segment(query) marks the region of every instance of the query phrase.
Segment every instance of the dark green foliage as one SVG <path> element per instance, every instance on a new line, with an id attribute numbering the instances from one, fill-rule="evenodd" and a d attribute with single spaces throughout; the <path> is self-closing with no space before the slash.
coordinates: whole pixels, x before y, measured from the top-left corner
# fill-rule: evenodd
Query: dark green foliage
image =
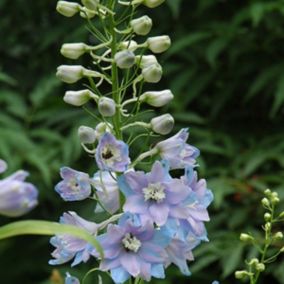
<path id="1" fill-rule="evenodd" d="M 246 251 L 238 240 L 239 232 L 254 231 L 261 221 L 260 191 L 268 187 L 279 192 L 280 197 L 284 199 L 284 60 L 284 0 L 266 1 L 168 0 L 166 5 L 146 12 L 154 19 L 155 28 L 152 34 L 169 34 L 173 41 L 172 49 L 159 58 L 165 69 L 164 80 L 157 89 L 171 88 L 176 97 L 169 109 L 177 120 L 176 129 L 189 126 L 191 130 L 190 142 L 201 149 L 200 174 L 208 179 L 210 187 L 215 195 L 215 201 L 211 209 L 211 221 L 208 225 L 209 243 L 202 246 L 195 251 L 196 260 L 191 266 L 193 276 L 189 279 L 182 277 L 177 269 L 168 270 L 168 281 L 158 281 L 154 283 L 210 283 L 217 278 L 223 283 L 237 283 L 231 274 L 241 266 L 245 252 L 254 255 L 255 251 Z M 95 125 L 85 112 L 66 105 L 61 100 L 64 88 L 54 75 L 57 66 L 67 61 L 59 55 L 60 45 L 65 42 L 84 41 L 89 38 L 80 18 L 69 20 L 55 13 L 56 1 L 0 0 L 0 59 L 0 156 L 10 163 L 10 172 L 21 167 L 31 171 L 31 180 L 39 186 L 41 198 L 40 206 L 27 217 L 57 220 L 63 211 L 77 208 L 85 217 L 92 214 L 93 207 L 87 203 L 82 212 L 80 204 L 63 204 L 52 188 L 57 181 L 60 166 L 65 165 L 80 169 L 92 168 L 92 161 L 81 151 L 76 131 L 79 124 Z M 47 244 L 48 238 L 25 238 L 0 243 L 1 283 L 44 283 L 53 269 L 46 264 L 51 250 Z M 276 264 L 272 264 L 263 283 L 284 283 L 283 257 Z M 11 221 L 3 218 L 0 223 Z"/>

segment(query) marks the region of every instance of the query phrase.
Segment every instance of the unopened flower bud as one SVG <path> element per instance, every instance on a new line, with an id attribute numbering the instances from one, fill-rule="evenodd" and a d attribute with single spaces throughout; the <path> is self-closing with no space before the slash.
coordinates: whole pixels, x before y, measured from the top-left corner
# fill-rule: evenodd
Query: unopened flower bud
<path id="1" fill-rule="evenodd" d="M 264 192 L 265 195 L 270 196 L 272 192 L 271 191 L 270 189 L 266 189 Z"/>
<path id="2" fill-rule="evenodd" d="M 162 72 L 162 67 L 158 64 L 153 64 L 143 69 L 142 70 L 142 74 L 145 81 L 145 82 L 152 83 L 156 83 L 160 81 L 162 77 L 163 71 Z"/>
<path id="3" fill-rule="evenodd" d="M 96 140 L 96 134 L 94 129 L 90 127 L 84 126 L 80 126 L 78 130 L 78 135 L 81 143 L 86 144 L 93 144 Z"/>
<path id="4" fill-rule="evenodd" d="M 148 48 L 154 53 L 161 53 L 167 50 L 171 45 L 171 41 L 170 37 L 166 35 L 167 36 L 163 36 L 151 37 L 147 39 Z"/>
<path id="5" fill-rule="evenodd" d="M 138 35 L 147 35 L 150 31 L 152 27 L 153 23 L 151 18 L 147 16 L 142 16 L 142 17 L 135 19 L 130 22 L 130 25 L 135 33 Z"/>
<path id="6" fill-rule="evenodd" d="M 114 59 L 118 67 L 122 69 L 127 69 L 132 67 L 135 63 L 135 55 L 132 51 L 126 50 L 122 50 L 124 51 L 117 52 L 115 55 Z"/>
<path id="7" fill-rule="evenodd" d="M 140 101 L 145 102 L 150 105 L 156 107 L 161 107 L 165 105 L 171 101 L 174 97 L 171 91 L 169 90 L 165 90 L 163 91 L 157 91 L 147 92 L 143 93 L 140 97 Z"/>
<path id="8" fill-rule="evenodd" d="M 153 130 L 155 132 L 162 135 L 165 135 L 171 132 L 173 128 L 174 124 L 174 118 L 169 114 L 165 114 L 160 116 L 159 116 L 152 119 L 150 123 Z"/>
<path id="9" fill-rule="evenodd" d="M 270 205 L 270 203 L 268 199 L 267 198 L 263 198 L 261 201 L 263 206 L 265 207 L 269 207 Z"/>
<path id="10" fill-rule="evenodd" d="M 119 47 L 122 49 L 127 49 L 131 51 L 135 51 L 137 49 L 138 45 L 136 41 L 132 40 L 128 41 L 125 41 L 120 43 Z"/>
<path id="11" fill-rule="evenodd" d="M 80 15 L 82 18 L 89 19 L 93 18 L 96 14 L 97 13 L 93 10 L 91 10 L 85 7 L 84 7 L 80 9 Z"/>
<path id="12" fill-rule="evenodd" d="M 99 99 L 98 105 L 98 109 L 101 115 L 105 117 L 110 117 L 114 115 L 116 111 L 116 105 L 113 99 L 107 97 L 103 97 Z"/>
<path id="13" fill-rule="evenodd" d="M 67 58 L 73 59 L 77 59 L 86 52 L 87 45 L 83 43 L 70 43 L 66 44 L 63 44 L 60 51 L 63 56 Z"/>
<path id="14" fill-rule="evenodd" d="M 240 240 L 244 242 L 250 242 L 254 241 L 254 237 L 252 237 L 252 236 L 248 234 L 242 233 L 240 236 Z"/>
<path id="15" fill-rule="evenodd" d="M 251 259 L 248 263 L 250 266 L 257 266 L 255 265 L 259 264 L 259 260 L 256 258 Z"/>
<path id="16" fill-rule="evenodd" d="M 149 8 L 154 8 L 160 5 L 164 2 L 166 1 L 164 0 L 144 0 L 143 2 L 143 6 L 144 5 Z"/>
<path id="17" fill-rule="evenodd" d="M 262 263 L 258 263 L 257 265 L 256 263 L 255 269 L 260 272 L 261 272 L 265 270 L 265 265 Z"/>
<path id="18" fill-rule="evenodd" d="M 153 55 L 143 55 L 145 56 L 140 57 L 142 56 L 136 56 L 136 61 L 140 68 L 143 69 L 148 67 L 154 64 L 158 64 L 158 62 L 155 56 Z"/>
<path id="19" fill-rule="evenodd" d="M 80 7 L 82 7 L 77 3 L 65 1 L 58 1 L 56 8 L 57 12 L 58 12 L 64 16 L 68 17 L 72 17 L 73 16 L 80 11 Z"/>
<path id="20" fill-rule="evenodd" d="M 271 230 L 271 228 L 272 226 L 270 222 L 267 222 L 265 225 L 265 229 L 266 231 Z"/>
<path id="21" fill-rule="evenodd" d="M 264 220 L 267 221 L 271 221 L 271 217 L 272 217 L 270 213 L 268 213 L 268 212 L 264 214 Z"/>
<path id="22" fill-rule="evenodd" d="M 90 91 L 86 89 L 87 90 L 73 91 L 67 91 L 64 96 L 63 100 L 67 103 L 74 106 L 81 106 L 85 104 L 89 101 L 91 97 L 91 93 Z"/>
<path id="23" fill-rule="evenodd" d="M 111 124 L 103 122 L 102 122 L 98 124 L 95 129 L 95 135 L 98 140 L 107 132 L 111 132 L 111 131 L 113 128 Z"/>
<path id="24" fill-rule="evenodd" d="M 246 278 L 249 274 L 249 272 L 244 270 L 242 271 L 236 271 L 235 274 L 235 278 L 238 279 L 242 279 Z"/>
<path id="25" fill-rule="evenodd" d="M 283 237 L 283 233 L 279 231 L 280 232 L 275 233 L 273 237 L 275 240 L 282 240 L 284 236 Z"/>
<path id="26" fill-rule="evenodd" d="M 82 0 L 82 4 L 88 9 L 95 11 L 97 10 L 98 6 L 100 1 L 98 0 Z"/>
<path id="27" fill-rule="evenodd" d="M 71 65 L 73 66 L 67 65 L 62 65 L 58 67 L 57 70 L 56 76 L 61 80 L 66 83 L 74 83 L 81 79 L 84 75 L 84 67 L 83 67 L 79 65 Z"/>

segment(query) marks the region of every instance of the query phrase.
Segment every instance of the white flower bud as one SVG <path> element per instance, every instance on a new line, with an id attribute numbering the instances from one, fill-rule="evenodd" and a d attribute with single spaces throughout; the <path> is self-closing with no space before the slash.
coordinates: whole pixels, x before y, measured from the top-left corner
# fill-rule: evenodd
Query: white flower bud
<path id="1" fill-rule="evenodd" d="M 85 104 L 89 101 L 92 96 L 92 94 L 89 90 L 85 89 L 87 90 L 73 91 L 67 91 L 64 96 L 64 101 L 69 104 L 75 106 L 81 106 Z"/>
<path id="2" fill-rule="evenodd" d="M 143 2 L 143 6 L 144 5 L 149 8 L 154 8 L 160 5 L 164 2 L 166 1 L 164 0 L 144 0 Z"/>
<path id="3" fill-rule="evenodd" d="M 117 52 L 115 55 L 114 59 L 118 67 L 122 69 L 127 69 L 132 67 L 135 63 L 135 56 L 133 52 L 128 50 L 122 50 L 124 51 Z"/>
<path id="4" fill-rule="evenodd" d="M 266 232 L 267 231 L 271 230 L 272 226 L 273 225 L 269 222 L 267 222 L 264 227 L 265 227 Z"/>
<path id="5" fill-rule="evenodd" d="M 270 203 L 268 199 L 267 198 L 263 198 L 261 201 L 263 206 L 266 207 L 270 206 Z"/>
<path id="6" fill-rule="evenodd" d="M 151 37 L 147 39 L 148 48 L 154 53 L 161 53 L 165 51 L 169 48 L 171 44 L 171 40 L 169 36 L 166 35 L 164 36 Z"/>
<path id="7" fill-rule="evenodd" d="M 283 237 L 283 233 L 279 231 L 280 232 L 275 233 L 273 237 L 275 240 L 282 240 L 284 236 Z"/>
<path id="8" fill-rule="evenodd" d="M 68 17 L 72 17 L 73 16 L 80 11 L 80 7 L 82 7 L 77 3 L 65 1 L 58 1 L 56 8 L 57 12 L 58 12 L 64 16 Z"/>
<path id="9" fill-rule="evenodd" d="M 56 76 L 61 80 L 66 83 L 74 83 L 81 79 L 84 75 L 84 67 L 83 67 L 79 65 L 62 65 L 58 67 L 57 70 Z"/>
<path id="10" fill-rule="evenodd" d="M 143 55 L 145 56 L 140 57 L 142 56 L 136 56 L 136 61 L 140 68 L 144 69 L 145 68 L 150 66 L 154 64 L 158 64 L 158 62 L 155 56 L 153 55 Z"/>
<path id="11" fill-rule="evenodd" d="M 264 192 L 264 194 L 268 196 L 268 198 L 271 194 L 272 193 L 270 189 L 266 189 Z"/>
<path id="12" fill-rule="evenodd" d="M 131 51 L 135 51 L 137 49 L 138 45 L 136 41 L 132 40 L 131 41 L 127 41 L 121 42 L 119 46 L 121 50 L 122 49 L 127 49 Z"/>
<path id="13" fill-rule="evenodd" d="M 267 221 L 271 221 L 272 216 L 271 215 L 270 213 L 266 212 L 264 215 L 264 220 Z"/>
<path id="14" fill-rule="evenodd" d="M 168 134 L 172 131 L 174 124 L 174 118 L 169 114 L 165 114 L 160 116 L 159 116 L 152 119 L 150 123 L 153 130 L 155 132 L 159 134 L 164 135 Z"/>
<path id="15" fill-rule="evenodd" d="M 166 90 L 162 91 L 158 91 L 146 92 L 141 95 L 140 100 L 140 101 L 145 102 L 152 106 L 157 107 L 161 107 L 169 103 L 174 97 L 171 91 L 169 90 Z"/>
<path id="16" fill-rule="evenodd" d="M 94 129 L 90 127 L 84 126 L 80 126 L 78 130 L 78 135 L 81 143 L 86 144 L 93 144 L 96 140 L 96 134 Z"/>
<path id="17" fill-rule="evenodd" d="M 82 43 L 66 43 L 68 44 L 63 44 L 60 51 L 63 56 L 70 59 L 77 59 L 86 52 L 87 47 L 89 47 L 86 44 Z"/>
<path id="18" fill-rule="evenodd" d="M 102 135 L 106 132 L 111 132 L 113 128 L 113 126 L 111 124 L 103 122 L 102 122 L 98 124 L 95 129 L 95 135 L 98 140 L 100 139 Z"/>
<path id="19" fill-rule="evenodd" d="M 89 19 L 93 18 L 96 14 L 96 12 L 85 7 L 84 7 L 80 9 L 80 15 L 82 18 Z"/>
<path id="20" fill-rule="evenodd" d="M 100 1 L 98 0 L 83 0 L 81 1 L 84 6 L 88 9 L 95 11 L 97 10 L 98 6 Z"/>
<path id="21" fill-rule="evenodd" d="M 158 64 L 153 64 L 147 67 L 142 70 L 142 74 L 145 81 L 145 82 L 152 83 L 156 83 L 160 81 L 162 77 L 163 71 L 162 72 L 162 67 Z"/>
<path id="22" fill-rule="evenodd" d="M 248 265 L 253 266 L 257 266 L 255 265 L 259 264 L 259 260 L 256 258 L 252 258 L 248 263 Z"/>
<path id="23" fill-rule="evenodd" d="M 98 106 L 99 111 L 102 116 L 106 117 L 110 117 L 114 115 L 116 111 L 116 105 L 113 99 L 107 97 L 103 97 L 99 99 Z"/>
<path id="24" fill-rule="evenodd" d="M 135 19 L 130 22 L 130 25 L 135 33 L 138 35 L 147 35 L 150 31 L 152 27 L 153 23 L 151 18 L 147 16 L 142 16 L 142 17 Z"/>
<path id="25" fill-rule="evenodd" d="M 254 238 L 250 235 L 243 233 L 240 235 L 240 240 L 244 242 L 250 242 L 254 241 Z"/>
<path id="26" fill-rule="evenodd" d="M 238 279 L 243 279 L 250 275 L 251 274 L 247 271 L 243 270 L 244 271 L 236 271 L 235 274 L 235 278 Z"/>
<path id="27" fill-rule="evenodd" d="M 262 263 L 258 263 L 260 264 L 256 264 L 255 269 L 256 267 L 256 270 L 261 272 L 265 270 L 265 265 Z"/>

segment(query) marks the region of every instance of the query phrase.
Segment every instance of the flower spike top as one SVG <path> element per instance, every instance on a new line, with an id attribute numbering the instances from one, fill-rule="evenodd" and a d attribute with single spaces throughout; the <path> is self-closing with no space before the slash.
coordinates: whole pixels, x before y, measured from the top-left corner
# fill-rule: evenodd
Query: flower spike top
<path id="1" fill-rule="evenodd" d="M 104 258 L 101 257 L 94 247 L 86 242 L 70 235 L 56 235 L 51 240 L 51 244 L 55 247 L 50 264 L 55 265 L 72 261 L 71 266 L 77 265 L 87 261 L 91 258 L 96 258 L 98 265 L 97 270 L 108 272 L 115 283 L 121 284 L 133 277 L 138 284 L 142 280 L 150 281 L 152 277 L 159 278 L 166 278 L 165 269 L 172 264 L 176 265 L 184 275 L 190 275 L 187 261 L 193 261 L 193 250 L 203 241 L 208 241 L 206 229 L 204 223 L 209 221 L 207 209 L 213 197 L 204 180 L 199 180 L 195 169 L 199 152 L 197 148 L 187 143 L 189 129 L 183 129 L 169 138 L 163 136 L 170 134 L 174 127 L 174 117 L 169 113 L 155 115 L 153 110 L 151 118 L 141 113 L 148 108 L 162 108 L 175 98 L 171 90 L 154 90 L 153 85 L 161 81 L 163 69 L 159 62 L 159 56 L 171 47 L 171 38 L 166 35 L 152 35 L 151 30 L 156 23 L 147 15 L 135 16 L 141 5 L 148 9 L 153 9 L 163 4 L 165 0 L 135 0 L 131 1 L 115 0 L 83 0 L 79 3 L 75 2 L 59 1 L 57 5 L 57 11 L 64 16 L 69 18 L 77 15 L 85 19 L 89 30 L 97 43 L 63 43 L 60 53 L 65 57 L 74 61 L 83 56 L 91 60 L 87 67 L 75 64 L 59 66 L 56 74 L 59 79 L 70 85 L 84 80 L 84 90 L 67 90 L 63 97 L 64 101 L 72 107 L 81 107 L 94 118 L 94 124 L 80 126 L 78 130 L 79 142 L 95 166 L 95 172 L 79 172 L 66 166 L 61 169 L 60 174 L 63 180 L 56 185 L 55 189 L 65 201 L 82 201 L 88 199 L 94 202 L 94 209 L 89 215 L 90 221 L 85 220 L 74 212 L 65 213 L 59 223 L 75 225 L 83 229 L 97 239 L 104 251 Z M 65 284 L 79 283 L 78 279 L 67 273 Z M 94 223 L 98 214 L 105 220 L 100 223 Z M 176 175 L 172 170 L 180 169 L 181 176 Z M 151 84 L 151 89 L 143 89 L 146 84 Z M 95 24 L 98 19 L 100 25 Z"/>

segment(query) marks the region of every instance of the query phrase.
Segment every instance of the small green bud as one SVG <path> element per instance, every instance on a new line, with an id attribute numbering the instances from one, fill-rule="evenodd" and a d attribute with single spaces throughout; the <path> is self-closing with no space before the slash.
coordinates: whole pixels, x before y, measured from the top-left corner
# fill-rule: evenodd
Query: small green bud
<path id="1" fill-rule="evenodd" d="M 80 16 L 83 18 L 88 19 L 92 19 L 94 16 L 95 18 L 96 12 L 85 7 L 84 7 L 80 9 Z"/>
<path id="2" fill-rule="evenodd" d="M 142 75 L 145 81 L 145 82 L 152 83 L 157 83 L 161 80 L 162 76 L 163 73 L 162 68 L 159 64 L 153 64 L 143 69 L 142 70 Z"/>
<path id="3" fill-rule="evenodd" d="M 124 51 L 117 52 L 115 55 L 114 59 L 118 67 L 122 69 L 128 69 L 132 67 L 135 63 L 135 55 L 132 51 L 126 50 L 122 50 Z"/>
<path id="4" fill-rule="evenodd" d="M 87 88 L 86 90 L 74 91 L 67 91 L 64 96 L 63 100 L 67 103 L 74 106 L 81 106 L 85 104 L 89 101 L 92 96 L 90 91 Z"/>
<path id="5" fill-rule="evenodd" d="M 272 193 L 270 189 L 266 189 L 264 192 L 265 195 L 269 197 L 270 197 L 271 193 Z"/>
<path id="6" fill-rule="evenodd" d="M 106 97 L 103 97 L 99 99 L 98 105 L 98 109 L 101 115 L 105 117 L 111 117 L 115 114 L 116 110 L 116 105 L 114 100 L 110 98 Z"/>
<path id="7" fill-rule="evenodd" d="M 148 48 L 154 53 L 161 53 L 167 50 L 171 45 L 171 40 L 169 36 L 165 35 L 166 36 L 161 36 L 151 37 L 147 39 Z"/>
<path id="8" fill-rule="evenodd" d="M 264 220 L 268 222 L 269 220 L 270 222 L 272 217 L 270 213 L 266 212 L 264 215 Z"/>
<path id="9" fill-rule="evenodd" d="M 259 260 L 256 258 L 251 259 L 248 263 L 248 265 L 253 266 L 257 266 L 255 265 L 259 264 Z"/>
<path id="10" fill-rule="evenodd" d="M 236 271 L 235 274 L 235 278 L 238 279 L 243 279 L 247 277 L 247 275 L 248 277 L 250 273 L 247 271 L 243 270 L 241 271 Z"/>
<path id="11" fill-rule="evenodd" d="M 160 5 L 164 2 L 166 1 L 164 0 L 145 0 L 141 2 L 143 3 L 142 4 L 149 8 L 154 8 Z"/>
<path id="12" fill-rule="evenodd" d="M 82 0 L 82 3 L 87 9 L 95 11 L 97 10 L 100 2 L 99 0 Z"/>
<path id="13" fill-rule="evenodd" d="M 255 269 L 260 272 L 261 272 L 265 270 L 265 265 L 262 263 L 258 263 L 257 265 L 256 263 Z"/>
<path id="14" fill-rule="evenodd" d="M 273 197 L 272 195 L 271 200 L 272 204 L 276 204 L 280 202 L 280 201 L 279 197 Z"/>
<path id="15" fill-rule="evenodd" d="M 267 222 L 265 225 L 265 229 L 266 231 L 271 230 L 271 228 L 272 226 L 270 222 Z"/>
<path id="16" fill-rule="evenodd" d="M 254 237 L 252 237 L 252 236 L 248 234 L 242 233 L 240 236 L 240 240 L 244 242 L 250 242 L 254 241 Z"/>
<path id="17" fill-rule="evenodd" d="M 262 201 L 261 200 L 263 206 L 265 207 L 269 207 L 270 205 L 270 203 L 268 199 L 267 198 L 263 198 Z"/>
<path id="18" fill-rule="evenodd" d="M 172 131 L 174 124 L 174 118 L 169 114 L 165 114 L 160 116 L 159 116 L 152 119 L 150 123 L 153 130 L 155 132 L 159 134 L 164 135 L 168 134 Z"/>
<path id="19" fill-rule="evenodd" d="M 81 6 L 77 3 L 65 1 L 58 1 L 56 8 L 57 12 L 66 17 L 71 17 L 73 16 L 80 11 Z"/>
<path id="20" fill-rule="evenodd" d="M 81 143 L 86 144 L 93 144 L 96 140 L 95 130 L 93 128 L 85 126 L 80 126 L 78 130 L 78 135 Z"/>
<path id="21" fill-rule="evenodd" d="M 279 231 L 280 232 L 275 233 L 273 237 L 275 240 L 282 240 L 284 236 L 283 237 L 283 233 Z"/>
<path id="22" fill-rule="evenodd" d="M 63 44 L 60 51 L 63 56 L 70 59 L 77 59 L 86 52 L 88 46 L 86 44 L 82 43 L 66 43 L 68 44 Z"/>
<path id="23" fill-rule="evenodd" d="M 142 16 L 142 17 L 135 19 L 130 22 L 130 25 L 135 33 L 138 35 L 147 35 L 150 31 L 152 27 L 153 24 L 152 19 L 147 16 Z"/>
<path id="24" fill-rule="evenodd" d="M 149 91 L 144 93 L 140 96 L 140 100 L 141 102 L 145 102 L 152 106 L 157 107 L 161 107 L 169 103 L 174 97 L 171 91 L 169 90 L 166 90 L 162 91 Z"/>

